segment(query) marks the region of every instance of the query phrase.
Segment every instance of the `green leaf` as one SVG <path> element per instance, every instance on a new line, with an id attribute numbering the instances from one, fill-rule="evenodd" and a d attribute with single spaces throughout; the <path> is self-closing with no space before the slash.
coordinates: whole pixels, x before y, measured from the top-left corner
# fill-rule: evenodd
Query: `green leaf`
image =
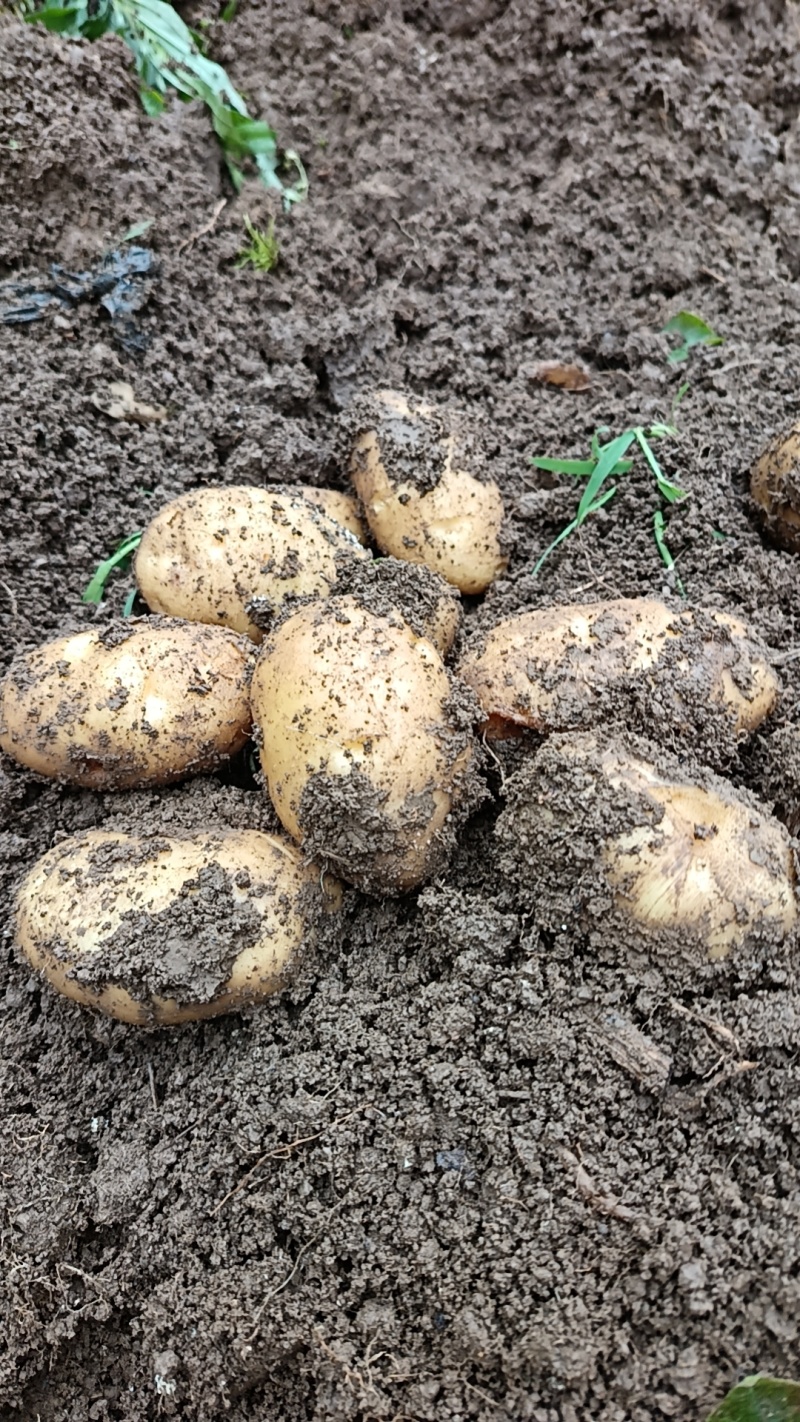
<path id="1" fill-rule="evenodd" d="M 635 433 L 632 429 L 606 444 L 601 446 L 598 460 L 585 488 L 578 509 L 577 516 L 578 526 L 594 509 L 594 503 L 606 479 L 611 476 L 616 463 L 623 458 L 634 439 Z"/>
<path id="2" fill-rule="evenodd" d="M 149 217 L 141 220 L 129 227 L 119 240 L 122 242 L 126 242 L 134 240 L 145 234 L 153 225 L 155 221 L 155 217 Z"/>
<path id="3" fill-rule="evenodd" d="M 693 347 L 698 345 L 715 346 L 721 345 L 723 341 L 703 319 L 694 313 L 687 311 L 679 311 L 662 329 L 663 334 L 677 334 L 681 339 L 681 345 L 667 355 L 667 359 L 671 364 L 684 361 Z"/>
<path id="4" fill-rule="evenodd" d="M 666 542 L 665 531 L 665 521 L 662 511 L 657 511 L 654 515 L 653 525 L 654 531 L 654 537 L 659 554 L 668 572 L 674 572 L 675 582 L 681 596 L 685 597 L 685 588 L 677 572 L 675 561 Z"/>
<path id="5" fill-rule="evenodd" d="M 237 13 L 239 0 L 229 0 L 223 7 L 220 13 L 220 19 L 226 23 L 232 21 Z"/>
<path id="6" fill-rule="evenodd" d="M 577 515 L 557 536 L 545 550 L 537 562 L 532 572 L 532 577 L 536 578 L 542 566 L 556 548 L 573 532 L 579 527 L 582 521 Z M 603 493 L 586 512 L 584 519 L 608 503 L 617 491 L 616 486 L 612 486 Z"/>
<path id="7" fill-rule="evenodd" d="M 122 611 L 122 616 L 125 618 L 131 617 L 133 611 L 138 589 L 134 586 L 129 592 L 125 600 Z"/>
<path id="8" fill-rule="evenodd" d="M 589 460 L 578 460 L 560 459 L 545 457 L 536 457 L 529 460 L 532 465 L 541 470 L 548 472 L 560 473 L 578 477 L 590 476 L 594 470 L 597 461 L 596 457 Z M 614 475 L 626 474 L 632 466 L 632 460 L 622 460 L 610 471 Z"/>
<path id="9" fill-rule="evenodd" d="M 686 491 L 666 479 L 657 460 L 641 427 L 637 427 L 635 434 L 637 440 L 648 464 L 655 477 L 660 493 L 670 503 L 675 503 L 687 496 Z M 668 426 L 653 426 L 650 432 L 652 436 L 654 429 L 660 434 L 672 433 Z"/>
<path id="10" fill-rule="evenodd" d="M 159 117 L 165 110 L 167 106 L 166 102 L 160 93 L 155 89 L 151 87 L 142 87 L 140 91 L 140 100 L 145 113 L 150 117 Z"/>
<path id="11" fill-rule="evenodd" d="M 86 3 L 68 6 L 48 6 L 24 16 L 27 23 L 40 23 L 52 32 L 75 36 L 80 36 L 82 32 L 82 26 L 88 17 Z"/>
<path id="12" fill-rule="evenodd" d="M 126 562 L 141 541 L 142 533 L 138 532 L 129 536 L 122 542 L 111 556 L 100 564 L 83 594 L 82 600 L 86 603 L 98 605 L 102 600 L 107 580 L 114 569 Z"/>
<path id="13" fill-rule="evenodd" d="M 730 1391 L 721 1404 L 712 1414 L 707 1422 L 800 1422 L 800 1384 L 759 1374 L 748 1377 Z"/>

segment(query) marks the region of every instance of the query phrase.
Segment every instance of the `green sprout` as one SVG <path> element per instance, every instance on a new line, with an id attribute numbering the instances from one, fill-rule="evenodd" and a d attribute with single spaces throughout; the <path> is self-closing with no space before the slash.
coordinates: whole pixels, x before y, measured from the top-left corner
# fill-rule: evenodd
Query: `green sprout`
<path id="1" fill-rule="evenodd" d="M 103 598 L 107 581 L 111 574 L 115 569 L 126 565 L 141 541 L 142 533 L 138 532 L 129 536 L 120 544 L 112 555 L 100 564 L 82 596 L 83 603 L 99 605 Z"/>
<path id="2" fill-rule="evenodd" d="M 244 183 L 243 159 L 252 159 L 265 186 L 280 192 L 286 208 L 303 198 L 308 188 L 306 173 L 297 154 L 287 149 L 283 154 L 283 163 L 296 172 L 294 185 L 285 185 L 281 178 L 276 132 L 265 122 L 251 117 L 241 96 L 222 67 L 205 56 L 203 39 L 185 23 L 166 0 L 73 0 L 65 4 L 48 4 L 25 13 L 24 19 L 71 38 L 96 39 L 109 32 L 118 35 L 132 52 L 140 82 L 140 99 L 148 116 L 159 116 L 166 108 L 168 92 L 174 91 L 184 100 L 201 99 L 208 108 L 233 184 L 238 192 Z"/>
<path id="3" fill-rule="evenodd" d="M 667 360 L 671 363 L 681 363 L 686 360 L 692 348 L 698 345 L 713 347 L 723 344 L 723 338 L 714 332 L 712 328 L 699 316 L 688 311 L 679 311 L 662 329 L 662 334 L 675 334 L 681 338 L 681 344 L 667 355 Z"/>
<path id="4" fill-rule="evenodd" d="M 261 231 L 251 221 L 248 215 L 244 217 L 244 224 L 251 241 L 250 245 L 241 249 L 236 265 L 238 269 L 249 265 L 259 272 L 270 272 L 277 266 L 280 252 L 279 244 L 275 234 L 275 219 L 270 219 L 266 232 Z"/>
<path id="5" fill-rule="evenodd" d="M 630 473 L 634 460 L 626 457 L 632 445 L 640 450 L 653 477 L 660 495 L 670 506 L 687 497 L 687 492 L 666 478 L 652 448 L 650 440 L 674 437 L 679 433 L 673 425 L 655 424 L 646 429 L 642 426 L 632 427 L 605 444 L 599 443 L 600 430 L 593 435 L 591 443 L 591 458 L 587 460 L 571 460 L 536 457 L 530 461 L 537 469 L 587 479 L 575 516 L 544 551 L 534 567 L 532 577 L 536 577 L 551 554 L 566 538 L 579 529 L 588 518 L 607 504 L 618 491 L 617 479 Z M 666 542 L 664 517 L 660 510 L 654 521 L 654 538 L 658 552 L 668 571 L 672 572 L 676 564 Z M 676 575 L 677 584 L 683 595 L 683 587 Z"/>

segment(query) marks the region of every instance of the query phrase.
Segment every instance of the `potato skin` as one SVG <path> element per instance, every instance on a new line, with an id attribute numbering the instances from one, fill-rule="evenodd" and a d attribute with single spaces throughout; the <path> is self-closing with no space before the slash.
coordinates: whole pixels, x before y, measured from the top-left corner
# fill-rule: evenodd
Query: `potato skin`
<path id="1" fill-rule="evenodd" d="M 556 919 L 579 908 L 592 924 L 601 920 L 604 933 L 617 933 L 615 925 L 627 921 L 646 943 L 658 936 L 670 950 L 692 943 L 706 960 L 720 960 L 758 934 L 781 940 L 797 923 L 792 845 L 786 829 L 753 800 L 708 771 L 699 779 L 676 760 L 639 741 L 630 747 L 611 737 L 581 732 L 551 736 L 528 766 L 506 782 L 507 804 L 497 824 L 497 836 L 506 849 L 506 871 L 531 881 L 530 892 L 541 906 L 550 900 Z"/>
<path id="2" fill-rule="evenodd" d="M 778 545 L 789 551 L 800 552 L 800 421 L 775 438 L 756 462 L 751 472 L 751 494 L 759 509 L 767 535 Z"/>
<path id="3" fill-rule="evenodd" d="M 306 485 L 286 486 L 285 492 L 299 495 L 320 509 L 323 513 L 348 530 L 362 545 L 367 546 L 370 541 L 369 528 L 362 514 L 358 499 L 352 494 L 345 491 Z"/>
<path id="4" fill-rule="evenodd" d="M 16 942 L 32 967 L 63 995 L 121 1021 L 151 1027 L 215 1016 L 262 999 L 281 987 L 295 955 L 313 935 L 319 914 L 341 906 L 341 891 L 331 878 L 321 890 L 319 869 L 305 864 L 298 850 L 282 838 L 246 829 L 175 839 L 91 831 L 62 841 L 37 863 L 20 886 L 16 906 Z"/>
<path id="5" fill-rule="evenodd" d="M 265 643 L 257 661 L 252 690 L 253 713 L 259 729 L 262 765 L 274 806 L 286 830 L 312 854 L 332 864 L 337 874 L 371 893 L 404 892 L 441 867 L 451 846 L 457 807 L 469 799 L 474 752 L 471 730 L 472 699 L 459 711 L 458 695 L 432 643 L 416 634 L 397 616 L 378 616 L 365 610 L 353 596 L 339 596 L 305 607 L 289 617 Z"/>
<path id="6" fill-rule="evenodd" d="M 263 633 L 245 609 L 254 598 L 265 600 L 275 612 L 289 596 L 326 596 L 336 578 L 336 553 L 365 558 L 369 556 L 350 532 L 300 495 L 256 486 L 208 487 L 182 495 L 161 509 L 145 530 L 135 558 L 135 576 L 141 593 L 151 610 L 197 622 L 224 625 L 260 643 Z"/>
<path id="7" fill-rule="evenodd" d="M 725 613 L 675 612 L 658 600 L 643 598 L 558 606 L 519 614 L 500 623 L 487 635 L 483 649 L 466 653 L 458 668 L 459 674 L 477 694 L 484 712 L 487 734 L 501 737 L 517 726 L 547 731 L 589 727 L 598 717 L 603 698 L 618 693 L 634 695 L 642 703 L 658 700 L 662 717 L 666 707 L 674 728 L 693 724 L 712 705 L 727 710 L 734 735 L 746 735 L 760 724 L 774 707 L 780 685 L 763 647 L 740 620 Z"/>
<path id="8" fill-rule="evenodd" d="M 164 784 L 214 767 L 244 746 L 250 731 L 249 685 L 252 668 L 252 644 L 227 630 L 159 618 L 120 621 L 54 641 L 16 658 L 0 688 L 0 748 L 28 769 L 82 787 L 114 790 Z"/>
<path id="9" fill-rule="evenodd" d="M 353 415 L 355 432 L 349 465 L 352 482 L 361 500 L 371 532 L 382 551 L 411 562 L 424 563 L 466 594 L 482 593 L 506 567 L 507 561 L 499 542 L 504 513 L 501 495 L 495 483 L 483 483 L 458 467 L 458 448 L 441 411 L 392 391 L 377 392 L 365 413 Z M 425 483 L 426 458 L 431 467 L 437 466 Z"/>

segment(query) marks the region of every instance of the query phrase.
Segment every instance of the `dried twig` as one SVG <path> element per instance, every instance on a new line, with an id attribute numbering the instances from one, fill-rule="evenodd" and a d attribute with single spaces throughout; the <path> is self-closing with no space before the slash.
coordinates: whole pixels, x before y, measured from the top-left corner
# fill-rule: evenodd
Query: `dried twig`
<path id="1" fill-rule="evenodd" d="M 178 255 L 192 247 L 202 236 L 209 235 L 215 228 L 217 221 L 227 202 L 227 198 L 221 198 L 216 204 L 208 221 L 182 241 L 176 249 Z"/>
<path id="2" fill-rule="evenodd" d="M 248 1172 L 242 1178 L 214 1208 L 213 1214 L 218 1215 L 227 1203 L 249 1184 L 265 1162 L 270 1159 L 289 1160 L 293 1152 L 301 1146 L 313 1142 L 329 1131 L 334 1129 L 361 1112 L 372 1109 L 371 1103 L 366 1103 L 329 1123 L 311 1135 L 297 1138 L 291 1142 L 274 1147 L 262 1154 Z"/>

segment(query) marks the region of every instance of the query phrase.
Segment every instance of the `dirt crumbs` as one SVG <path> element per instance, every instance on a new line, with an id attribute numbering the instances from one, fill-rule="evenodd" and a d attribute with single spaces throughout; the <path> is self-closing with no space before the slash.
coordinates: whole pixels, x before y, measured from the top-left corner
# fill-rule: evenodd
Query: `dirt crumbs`
<path id="1" fill-rule="evenodd" d="M 0 621 L 4 655 L 121 614 L 130 582 L 117 575 L 99 611 L 80 604 L 96 565 L 171 498 L 211 483 L 344 485 L 337 426 L 353 400 L 385 388 L 477 415 L 485 474 L 500 485 L 516 539 L 507 575 L 464 609 L 468 642 L 524 608 L 680 592 L 652 537 L 658 495 L 640 460 L 612 500 L 532 573 L 537 558 L 576 512 L 576 480 L 534 471 L 529 456 L 584 457 L 593 432 L 665 420 L 686 371 L 680 442 L 658 445 L 665 473 L 692 495 L 669 511 L 668 540 L 690 607 L 740 615 L 770 647 L 784 685 L 777 709 L 748 745 L 717 744 L 710 716 L 690 745 L 670 738 L 671 756 L 701 761 L 797 827 L 800 795 L 797 557 L 763 542 L 746 472 L 772 437 L 800 417 L 800 145 L 796 15 L 779 4 L 633 0 L 622 8 L 549 0 L 352 0 L 335 10 L 314 0 L 242 1 L 231 24 L 191 6 L 237 86 L 308 164 L 311 195 L 286 216 L 254 181 L 235 197 L 202 110 L 176 104 L 157 122 L 141 113 L 129 61 L 115 38 L 77 45 L 1 17 L 0 278 L 47 296 L 39 320 L 0 325 L 4 373 L 0 433 Z M 163 835 L 225 826 L 275 829 L 275 817 L 245 753 L 216 777 L 127 796 L 62 788 L 5 763 L 0 770 L 0 873 L 4 903 L 0 1149 L 0 1413 L 7 1418 L 92 1422 L 346 1422 L 640 1422 L 704 1418 L 740 1373 L 800 1371 L 800 1003 L 797 941 L 761 941 L 717 965 L 633 952 L 602 913 L 582 913 L 579 865 L 571 883 L 540 841 L 544 880 L 508 853 L 508 821 L 540 741 L 529 732 L 492 748 L 489 799 L 461 829 L 451 866 L 421 892 L 391 900 L 351 894 L 342 943 L 318 946 L 286 989 L 259 1010 L 152 1034 L 105 1021 L 59 999 L 26 972 L 12 948 L 11 898 L 30 864 L 65 835 L 98 828 Z M 132 226 L 152 217 L 132 345 L 94 295 L 51 302 L 52 266 L 92 274 Z M 726 341 L 671 367 L 661 326 L 680 309 L 698 312 Z M 263 229 L 275 215 L 281 262 L 269 275 L 237 270 L 246 214 Z M 147 423 L 111 418 L 96 402 L 114 381 L 168 417 Z M 528 378 L 545 361 L 585 368 L 590 389 L 574 394 Z M 163 931 L 202 939 L 207 925 L 187 919 Z"/>

